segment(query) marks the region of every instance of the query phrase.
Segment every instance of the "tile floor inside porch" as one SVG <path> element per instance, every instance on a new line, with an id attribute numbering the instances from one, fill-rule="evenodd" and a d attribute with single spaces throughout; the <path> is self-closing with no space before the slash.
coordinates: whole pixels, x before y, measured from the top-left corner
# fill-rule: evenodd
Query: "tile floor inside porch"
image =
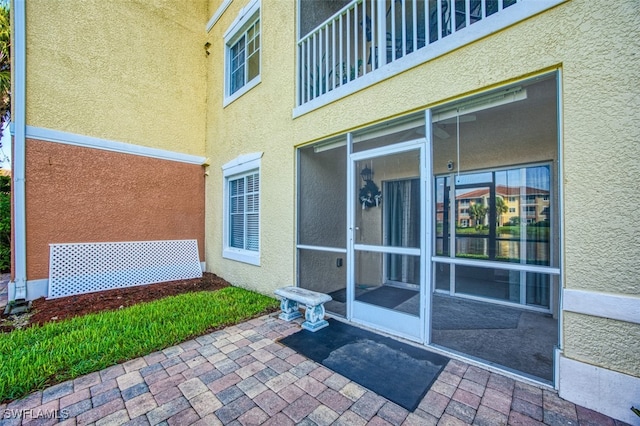
<path id="1" fill-rule="evenodd" d="M 537 387 L 457 360 L 451 360 L 415 411 L 410 412 L 280 344 L 277 340 L 300 330 L 300 320 L 288 323 L 270 315 L 251 320 L 115 366 L 71 380 L 31 394 L 23 399 L 0 405 L 1 425 L 35 424 L 98 425 L 215 425 L 222 424 L 245 425 L 383 425 L 570 425 L 617 425 L 622 423 L 561 399 L 554 391 Z M 61 418 L 45 418 L 54 413 Z M 33 419 L 39 413 L 45 417 Z"/>

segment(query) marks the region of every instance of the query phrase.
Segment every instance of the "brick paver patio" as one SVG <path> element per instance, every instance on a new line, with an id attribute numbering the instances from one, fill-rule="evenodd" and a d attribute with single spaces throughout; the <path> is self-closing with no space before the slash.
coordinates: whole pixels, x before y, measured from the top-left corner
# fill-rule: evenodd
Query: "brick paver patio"
<path id="1" fill-rule="evenodd" d="M 56 385 L 0 407 L 3 414 L 2 425 L 37 425 L 61 423 L 65 425 L 217 425 L 222 424 L 245 425 L 413 425 L 619 425 L 623 423 L 563 400 L 553 390 L 543 389 L 452 359 L 413 413 L 280 344 L 276 340 L 300 330 L 299 322 L 286 323 L 271 315 L 245 322 L 98 372 Z"/>
<path id="2" fill-rule="evenodd" d="M 10 278 L 10 274 L 6 273 L 2 273 L 4 274 L 0 274 L 0 307 L 3 311 L 8 302 L 8 285 Z"/>

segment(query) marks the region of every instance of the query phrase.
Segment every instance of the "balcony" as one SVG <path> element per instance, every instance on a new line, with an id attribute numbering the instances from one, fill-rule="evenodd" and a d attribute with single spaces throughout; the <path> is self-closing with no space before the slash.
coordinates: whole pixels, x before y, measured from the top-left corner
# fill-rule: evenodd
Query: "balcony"
<path id="1" fill-rule="evenodd" d="M 347 0 L 319 1 L 299 0 L 300 8 L 298 52 L 297 105 L 294 116 L 302 114 L 413 67 L 549 8 L 565 0 Z"/>

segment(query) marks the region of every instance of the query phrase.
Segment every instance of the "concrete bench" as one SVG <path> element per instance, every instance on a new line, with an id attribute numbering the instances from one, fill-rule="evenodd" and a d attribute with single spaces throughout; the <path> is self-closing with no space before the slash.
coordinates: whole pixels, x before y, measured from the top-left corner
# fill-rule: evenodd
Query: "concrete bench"
<path id="1" fill-rule="evenodd" d="M 306 305 L 305 317 L 306 321 L 302 323 L 302 328 L 314 332 L 329 325 L 324 318 L 325 313 L 324 304 L 333 299 L 329 295 L 317 292 L 296 287 L 286 287 L 275 290 L 275 294 L 281 298 L 281 303 L 280 305 L 282 312 L 278 318 L 288 321 L 301 317 L 298 307 L 298 303 Z"/>

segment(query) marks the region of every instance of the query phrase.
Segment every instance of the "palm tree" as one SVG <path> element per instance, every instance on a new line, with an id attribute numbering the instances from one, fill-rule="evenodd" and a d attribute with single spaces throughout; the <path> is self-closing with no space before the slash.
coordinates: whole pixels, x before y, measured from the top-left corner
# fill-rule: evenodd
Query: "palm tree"
<path id="1" fill-rule="evenodd" d="M 472 203 L 469 208 L 469 213 L 471 217 L 475 220 L 476 229 L 480 229 L 483 225 L 484 219 L 487 213 L 487 207 L 480 203 Z"/>
<path id="2" fill-rule="evenodd" d="M 499 196 L 496 196 L 495 205 L 496 203 L 496 208 L 497 226 L 501 226 L 501 220 L 500 222 L 501 215 L 508 212 L 508 207 L 503 197 Z"/>

